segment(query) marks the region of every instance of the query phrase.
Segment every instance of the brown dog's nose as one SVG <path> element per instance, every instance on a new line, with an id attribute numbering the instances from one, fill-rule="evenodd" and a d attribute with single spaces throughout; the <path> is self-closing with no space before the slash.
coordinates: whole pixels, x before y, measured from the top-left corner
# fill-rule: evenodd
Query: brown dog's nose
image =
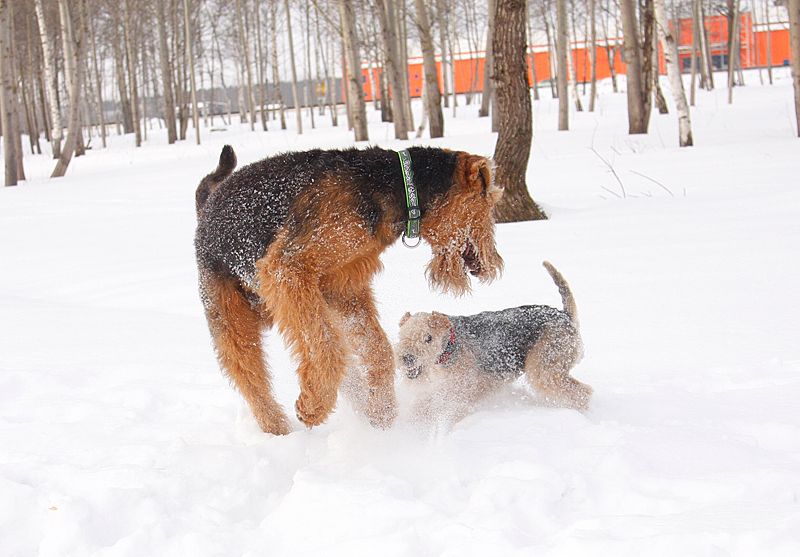
<path id="1" fill-rule="evenodd" d="M 416 358 L 417 357 L 412 354 L 404 354 L 402 357 L 403 364 L 408 368 L 410 368 L 414 366 L 416 362 Z"/>

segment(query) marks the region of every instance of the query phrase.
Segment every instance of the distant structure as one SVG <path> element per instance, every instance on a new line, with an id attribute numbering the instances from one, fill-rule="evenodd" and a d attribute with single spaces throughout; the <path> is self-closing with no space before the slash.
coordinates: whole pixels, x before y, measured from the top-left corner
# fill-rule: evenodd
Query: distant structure
<path id="1" fill-rule="evenodd" d="M 751 12 L 743 12 L 740 17 L 740 57 L 742 69 L 767 67 L 767 35 L 770 34 L 772 66 L 789 66 L 790 52 L 788 22 L 772 23 L 768 29 L 766 24 L 754 25 Z M 461 94 L 482 92 L 483 86 L 484 52 L 462 52 L 455 56 L 454 73 L 455 92 Z M 728 68 L 728 21 L 724 15 L 705 17 L 705 23 L 714 70 L 723 70 Z M 597 66 L 597 80 L 612 76 L 608 54 L 613 53 L 614 69 L 617 74 L 625 74 L 625 64 L 622 58 L 622 36 L 614 38 L 599 40 L 596 46 Z M 530 45 L 528 55 L 529 84 L 534 82 L 531 64 L 535 65 L 536 81 L 540 84 L 554 78 L 548 45 Z M 682 71 L 690 72 L 692 43 L 692 18 L 679 19 L 679 55 Z M 588 40 L 572 41 L 572 55 L 579 83 L 588 82 L 590 74 L 590 61 Z M 408 67 L 410 93 L 412 97 L 421 97 L 423 88 L 423 71 L 421 58 L 411 58 Z M 362 69 L 362 82 L 366 100 L 373 100 L 373 83 L 379 83 L 381 68 L 372 64 Z M 663 56 L 659 53 L 659 73 L 666 74 Z M 441 60 L 437 60 L 437 66 L 441 88 Z M 369 78 L 369 72 L 373 72 L 373 79 Z M 376 95 L 380 99 L 380 90 Z"/>

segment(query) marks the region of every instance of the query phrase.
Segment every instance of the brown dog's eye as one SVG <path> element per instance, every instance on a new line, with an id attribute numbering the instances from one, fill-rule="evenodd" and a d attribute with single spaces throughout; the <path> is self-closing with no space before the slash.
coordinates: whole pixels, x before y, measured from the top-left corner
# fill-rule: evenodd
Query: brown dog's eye
<path id="1" fill-rule="evenodd" d="M 425 339 L 426 344 L 427 343 L 431 343 L 432 341 L 432 335 L 428 334 Z"/>

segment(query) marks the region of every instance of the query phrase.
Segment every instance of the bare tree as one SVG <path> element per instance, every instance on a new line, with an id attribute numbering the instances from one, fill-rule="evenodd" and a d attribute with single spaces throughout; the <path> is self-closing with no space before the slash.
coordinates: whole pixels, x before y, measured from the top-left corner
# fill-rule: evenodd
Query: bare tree
<path id="1" fill-rule="evenodd" d="M 597 59 L 596 52 L 597 46 L 596 23 L 596 0 L 589 0 L 590 32 L 590 44 L 589 48 L 590 58 L 590 79 L 591 83 L 590 87 L 589 112 L 593 112 L 594 110 L 597 93 L 596 80 L 597 82 Z"/>
<path id="2" fill-rule="evenodd" d="M 69 57 L 74 57 L 74 61 L 70 66 L 71 76 L 68 81 L 70 85 L 69 98 L 69 110 L 67 134 L 60 157 L 50 177 L 59 177 L 64 176 L 70 163 L 78 141 L 78 136 L 81 132 L 79 115 L 80 107 L 79 97 L 84 76 L 84 57 L 85 45 L 84 34 L 86 15 L 86 0 L 76 0 L 69 3 L 73 8 L 77 8 L 79 23 L 76 30 L 72 28 L 71 15 L 66 0 L 59 0 L 59 7 L 62 19 L 62 33 L 66 38 L 64 43 L 70 47 L 70 52 L 65 53 L 65 62 Z"/>
<path id="3" fill-rule="evenodd" d="M 18 152 L 14 135 L 12 122 L 15 112 L 13 105 L 16 101 L 16 96 L 12 82 L 12 67 L 13 63 L 11 51 L 12 32 L 11 34 L 12 19 L 11 6 L 8 0 L 0 0 L 0 121 L 2 125 L 4 162 L 4 186 L 15 186 L 18 182 L 18 158 L 22 158 L 22 153 Z"/>
<path id="4" fill-rule="evenodd" d="M 286 19 L 287 25 L 290 66 L 292 78 L 292 86 L 293 100 L 295 109 L 297 128 L 297 134 L 303 134 L 301 108 L 298 94 L 297 77 L 294 49 L 290 9 L 288 0 L 284 0 L 284 6 L 286 13 Z"/>
<path id="5" fill-rule="evenodd" d="M 790 31 L 791 65 L 795 99 L 795 108 L 798 136 L 800 136 L 800 0 L 788 0 L 787 8 L 789 13 Z"/>
<path id="6" fill-rule="evenodd" d="M 686 97 L 680 71 L 677 41 L 669 27 L 664 4 L 664 0 L 655 0 L 655 13 L 658 31 L 661 41 L 671 88 L 679 119 L 679 143 L 681 147 L 693 145 L 689 108 Z"/>
<path id="7" fill-rule="evenodd" d="M 559 103 L 559 119 L 558 130 L 569 130 L 569 102 L 567 89 L 568 81 L 568 46 L 567 21 L 566 0 L 556 0 L 556 8 L 557 12 L 556 23 L 556 29 L 557 87 Z"/>
<path id="8" fill-rule="evenodd" d="M 35 0 L 35 7 L 43 55 L 43 69 L 45 82 L 47 85 L 47 90 L 48 104 L 52 128 L 51 131 L 51 142 L 53 157 L 57 159 L 60 155 L 63 130 L 61 123 L 60 108 L 58 104 L 57 77 L 54 67 L 54 62 L 53 51 L 50 41 L 46 19 L 44 10 L 42 0 Z"/>
<path id="9" fill-rule="evenodd" d="M 190 0 L 184 0 L 184 18 L 185 40 L 185 48 L 186 64 L 189 70 L 193 125 L 195 129 L 196 141 L 197 145 L 201 144 L 198 108 L 196 92 L 194 58 L 192 49 L 193 37 L 191 30 L 189 14 L 190 14 Z M 253 116 L 251 111 L 251 131 Z M 250 97 L 252 102 L 252 88 Z"/>
<path id="10" fill-rule="evenodd" d="M 642 70 L 642 55 L 640 47 L 636 6 L 633 0 L 620 0 L 624 44 L 623 45 L 627 67 L 627 91 L 629 130 L 630 134 L 646 133 L 648 125 L 647 116 L 649 112 L 646 108 L 649 101 L 644 95 L 644 88 Z"/>
<path id="11" fill-rule="evenodd" d="M 172 76 L 173 70 L 170 63 L 170 58 L 168 48 L 166 28 L 166 14 L 164 10 L 164 2 L 157 0 L 157 22 L 159 41 L 159 55 L 163 93 L 164 111 L 164 116 L 166 124 L 169 144 L 173 144 L 177 139 L 176 121 L 175 112 L 175 102 L 173 94 L 173 89 Z"/>
<path id="12" fill-rule="evenodd" d="M 404 116 L 402 89 L 403 85 L 394 22 L 389 21 L 387 5 L 394 0 L 376 0 L 378 14 L 385 55 L 385 71 L 387 75 L 390 89 L 395 137 L 402 140 L 408 139 L 408 128 Z"/>
<path id="13" fill-rule="evenodd" d="M 361 82 L 361 66 L 356 33 L 355 16 L 351 0 L 339 0 L 339 8 L 342 25 L 343 43 L 344 54 L 346 59 L 346 80 L 348 85 L 347 92 L 348 104 L 351 109 L 353 127 L 356 141 L 368 141 L 368 135 L 365 102 Z"/>
<path id="14" fill-rule="evenodd" d="M 484 64 L 483 85 L 483 89 L 481 101 L 481 106 L 479 110 L 479 117 L 485 117 L 489 115 L 492 96 L 493 83 L 492 82 L 492 42 L 495 24 L 495 4 L 496 0 L 488 0 L 488 10 L 489 10 Z"/>
<path id="15" fill-rule="evenodd" d="M 278 105 L 281 129 L 283 130 L 287 129 L 285 117 L 285 110 L 282 94 L 280 87 L 280 76 L 278 60 L 277 37 L 277 1 L 274 0 L 269 3 L 270 8 L 271 38 L 271 61 L 273 81 L 274 100 Z"/>
<path id="16" fill-rule="evenodd" d="M 444 124 L 441 101 L 432 35 L 426 6 L 424 0 L 415 0 L 416 14 L 416 22 L 419 32 L 423 56 L 425 97 L 426 105 L 430 126 L 430 137 L 435 138 L 444 136 Z"/>
<path id="17" fill-rule="evenodd" d="M 495 64 L 496 99 L 499 124 L 498 138 L 494 155 L 496 166 L 496 183 L 505 188 L 505 193 L 495 208 L 495 217 L 501 222 L 542 219 L 547 217 L 533 200 L 527 190 L 526 175 L 532 140 L 532 103 L 528 86 L 525 58 L 526 46 L 526 12 L 524 0 L 496 0 L 495 17 L 496 24 L 492 47 Z"/>

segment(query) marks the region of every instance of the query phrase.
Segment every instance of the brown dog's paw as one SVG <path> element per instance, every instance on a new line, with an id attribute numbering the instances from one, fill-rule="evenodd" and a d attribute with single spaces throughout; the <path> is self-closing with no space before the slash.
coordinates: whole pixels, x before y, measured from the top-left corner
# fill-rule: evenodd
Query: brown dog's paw
<path id="1" fill-rule="evenodd" d="M 368 400 L 366 410 L 367 416 L 372 426 L 381 429 L 387 429 L 391 427 L 397 415 L 397 407 L 394 389 L 371 389 Z"/>
<path id="2" fill-rule="evenodd" d="M 292 430 L 289 420 L 285 415 L 281 414 L 281 415 L 262 418 L 257 420 L 263 432 L 275 435 L 288 435 Z"/>
<path id="3" fill-rule="evenodd" d="M 317 399 L 306 396 L 303 392 L 296 401 L 295 408 L 297 417 L 303 424 L 310 428 L 322 424 L 327 418 L 331 411 L 332 406 L 327 408 Z"/>

